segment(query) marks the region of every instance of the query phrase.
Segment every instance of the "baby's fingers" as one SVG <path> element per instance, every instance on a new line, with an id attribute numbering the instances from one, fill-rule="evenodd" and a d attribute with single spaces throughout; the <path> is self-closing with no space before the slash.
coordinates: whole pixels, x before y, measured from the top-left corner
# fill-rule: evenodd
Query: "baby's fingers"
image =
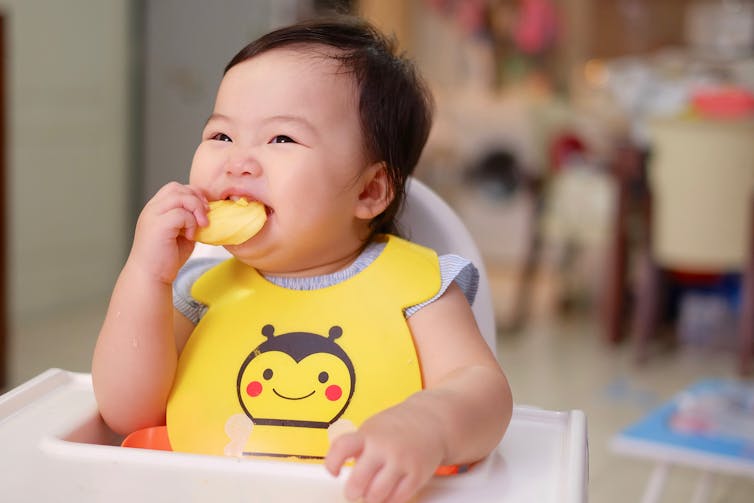
<path id="1" fill-rule="evenodd" d="M 206 215 L 209 210 L 209 204 L 205 196 L 197 189 L 191 186 L 180 184 L 176 182 L 171 182 L 161 188 L 147 205 L 155 214 L 164 214 L 176 208 L 181 208 L 192 214 L 200 226 L 204 226 L 208 224 L 208 220 Z"/>
<path id="2" fill-rule="evenodd" d="M 407 492 L 399 490 L 401 486 L 406 486 L 403 482 L 407 479 L 406 475 L 392 467 L 385 465 L 373 476 L 363 495 L 363 500 L 368 503 L 380 503 L 390 501 L 403 502 L 409 498 L 399 499 L 402 493 Z"/>
<path id="3" fill-rule="evenodd" d="M 361 456 L 357 461 L 346 483 L 344 493 L 346 497 L 349 501 L 355 501 L 362 499 L 369 503 L 382 501 L 382 499 L 373 499 L 371 492 L 371 487 L 374 481 L 384 469 L 384 464 L 382 459 L 377 457 Z M 384 483 L 375 489 L 375 495 L 379 495 L 383 493 L 387 494 L 390 488 L 385 485 L 391 481 L 392 475 L 388 475 Z"/>
<path id="4" fill-rule="evenodd" d="M 402 477 L 394 488 L 392 492 L 386 500 L 386 503 L 403 503 L 411 500 L 415 496 L 421 485 L 421 481 L 420 481 L 407 475 Z"/>
<path id="5" fill-rule="evenodd" d="M 192 241 L 197 228 L 197 221 L 193 215 L 193 214 L 181 208 L 175 208 L 166 212 L 163 216 L 165 222 L 168 229 L 175 229 L 166 238 L 173 239 L 181 235 Z"/>
<path id="6" fill-rule="evenodd" d="M 339 436 L 334 440 L 329 450 L 325 459 L 325 467 L 331 474 L 337 476 L 340 472 L 340 470 L 347 460 L 358 457 L 362 452 L 364 444 L 363 437 L 357 433 L 347 433 Z"/>

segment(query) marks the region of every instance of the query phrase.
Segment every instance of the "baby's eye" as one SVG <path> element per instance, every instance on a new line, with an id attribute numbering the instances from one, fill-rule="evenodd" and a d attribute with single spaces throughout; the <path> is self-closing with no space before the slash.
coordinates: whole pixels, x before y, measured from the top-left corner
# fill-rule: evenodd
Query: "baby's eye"
<path id="1" fill-rule="evenodd" d="M 217 133 L 210 137 L 210 139 L 218 141 L 228 142 L 232 142 L 232 139 L 227 135 L 223 133 Z"/>
<path id="2" fill-rule="evenodd" d="M 271 139 L 269 143 L 296 143 L 293 139 L 288 136 L 284 135 L 276 135 Z"/>

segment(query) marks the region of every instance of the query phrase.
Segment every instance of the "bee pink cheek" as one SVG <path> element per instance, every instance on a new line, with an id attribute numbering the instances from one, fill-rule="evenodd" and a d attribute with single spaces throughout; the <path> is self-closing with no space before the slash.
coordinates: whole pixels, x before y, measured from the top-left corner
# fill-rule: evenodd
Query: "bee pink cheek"
<path id="1" fill-rule="evenodd" d="M 246 390 L 247 394 L 251 397 L 255 397 L 262 393 L 262 385 L 260 382 L 256 381 L 251 381 L 246 388 Z"/>
<path id="2" fill-rule="evenodd" d="M 340 386 L 336 385 L 331 385 L 326 388 L 325 395 L 329 400 L 334 401 L 338 400 L 342 395 L 342 390 Z"/>

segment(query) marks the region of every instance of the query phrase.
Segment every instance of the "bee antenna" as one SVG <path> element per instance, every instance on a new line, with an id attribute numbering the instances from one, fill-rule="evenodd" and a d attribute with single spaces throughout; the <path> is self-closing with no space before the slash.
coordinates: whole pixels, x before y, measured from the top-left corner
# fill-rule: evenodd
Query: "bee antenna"
<path id="1" fill-rule="evenodd" d="M 332 326 L 329 331 L 329 337 L 327 337 L 331 340 L 334 340 L 342 336 L 343 331 L 341 327 L 336 325 L 337 326 Z"/>
<path id="2" fill-rule="evenodd" d="M 272 339 L 274 336 L 274 332 L 275 330 L 273 325 L 269 324 L 268 324 L 263 327 L 261 331 L 264 336 L 269 339 Z"/>

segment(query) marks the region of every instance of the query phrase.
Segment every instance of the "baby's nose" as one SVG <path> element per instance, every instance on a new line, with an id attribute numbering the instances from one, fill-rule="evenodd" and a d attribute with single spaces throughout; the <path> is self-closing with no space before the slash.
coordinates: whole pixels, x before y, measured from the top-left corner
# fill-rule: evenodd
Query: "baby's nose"
<path id="1" fill-rule="evenodd" d="M 226 165 L 226 171 L 228 175 L 243 176 L 260 176 L 262 173 L 262 169 L 260 164 L 253 156 L 246 152 L 239 152 L 230 156 Z"/>

